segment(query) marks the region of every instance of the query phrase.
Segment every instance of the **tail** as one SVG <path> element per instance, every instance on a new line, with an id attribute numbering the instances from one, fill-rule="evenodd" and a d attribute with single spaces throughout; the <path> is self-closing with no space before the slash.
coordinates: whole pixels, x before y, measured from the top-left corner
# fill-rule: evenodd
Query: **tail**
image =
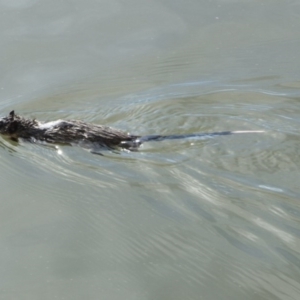
<path id="1" fill-rule="evenodd" d="M 248 130 L 250 131 L 245 130 L 247 131 L 226 131 L 222 132 L 204 133 L 187 134 L 177 135 L 151 135 L 143 136 L 137 139 L 136 142 L 140 144 L 144 142 L 153 141 L 174 140 L 179 139 L 198 138 L 202 138 L 218 136 L 228 135 L 246 133 L 262 133 L 266 131 L 259 131 L 261 130 L 254 131 Z"/>

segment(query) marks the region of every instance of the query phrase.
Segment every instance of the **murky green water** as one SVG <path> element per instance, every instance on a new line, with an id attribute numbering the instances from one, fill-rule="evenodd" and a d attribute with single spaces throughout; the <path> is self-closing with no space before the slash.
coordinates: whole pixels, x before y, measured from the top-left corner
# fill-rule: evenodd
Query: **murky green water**
<path id="1" fill-rule="evenodd" d="M 295 1 L 175 1 L 99 0 L 76 1 L 0 0 L 0 65 L 0 115 L 5 116 L 12 108 L 22 115 L 45 121 L 74 118 L 115 127 L 137 134 L 181 134 L 235 130 L 265 130 L 259 134 L 247 134 L 147 143 L 137 152 L 102 152 L 103 156 L 94 155 L 79 147 L 45 146 L 0 138 L 0 299 L 171 299 L 247 300 L 300 299 L 300 190 L 299 186 L 300 154 L 299 123 L 300 113 L 300 5 Z"/>

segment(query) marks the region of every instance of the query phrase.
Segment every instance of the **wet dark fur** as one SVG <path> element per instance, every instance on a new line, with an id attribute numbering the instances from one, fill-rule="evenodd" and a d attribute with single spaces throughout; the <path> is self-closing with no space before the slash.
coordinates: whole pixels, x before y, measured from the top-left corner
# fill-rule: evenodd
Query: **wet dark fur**
<path id="1" fill-rule="evenodd" d="M 125 132 L 110 127 L 82 122 L 77 120 L 69 120 L 71 121 L 59 120 L 46 123 L 40 122 L 34 119 L 27 119 L 15 114 L 12 110 L 8 116 L 0 119 L 0 133 L 9 137 L 13 140 L 17 141 L 19 138 L 35 142 L 36 141 L 41 141 L 50 143 L 67 144 L 74 144 L 76 143 L 84 146 L 90 144 L 100 147 L 114 148 L 119 147 L 131 150 L 136 150 L 143 142 L 150 141 L 158 141 L 168 139 L 177 139 L 206 136 L 228 135 L 236 132 L 229 131 L 206 134 L 172 135 L 165 136 L 161 135 L 152 135 L 146 136 L 132 135 Z"/>

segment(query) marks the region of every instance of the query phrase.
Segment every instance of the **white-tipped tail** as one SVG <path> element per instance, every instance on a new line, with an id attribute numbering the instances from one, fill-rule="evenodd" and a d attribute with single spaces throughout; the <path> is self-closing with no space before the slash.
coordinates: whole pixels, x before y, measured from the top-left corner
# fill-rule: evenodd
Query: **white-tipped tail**
<path id="1" fill-rule="evenodd" d="M 262 133 L 266 131 L 260 130 L 247 130 L 245 131 L 232 131 L 233 134 L 240 133 Z"/>

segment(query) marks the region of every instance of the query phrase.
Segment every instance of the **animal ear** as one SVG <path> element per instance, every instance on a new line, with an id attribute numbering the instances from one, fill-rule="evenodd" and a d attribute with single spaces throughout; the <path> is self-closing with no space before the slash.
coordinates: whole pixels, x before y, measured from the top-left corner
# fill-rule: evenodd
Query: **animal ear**
<path id="1" fill-rule="evenodd" d="M 18 122 L 16 121 L 12 121 L 9 125 L 7 129 L 8 133 L 11 134 L 15 133 L 18 129 Z"/>
<path id="2" fill-rule="evenodd" d="M 14 119 L 15 113 L 13 109 L 9 114 L 10 118 L 13 119 Z"/>

